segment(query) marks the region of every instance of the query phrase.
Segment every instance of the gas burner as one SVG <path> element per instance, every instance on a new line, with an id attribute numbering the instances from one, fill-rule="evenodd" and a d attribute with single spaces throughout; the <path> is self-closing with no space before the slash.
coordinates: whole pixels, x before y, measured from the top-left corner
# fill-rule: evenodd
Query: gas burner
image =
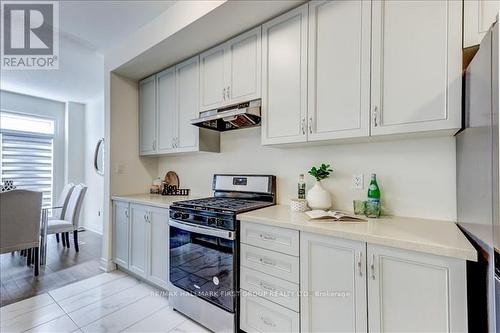
<path id="1" fill-rule="evenodd" d="M 229 211 L 239 213 L 268 206 L 274 203 L 263 201 L 249 200 L 234 198 L 229 198 L 209 197 L 211 198 L 206 198 L 176 202 L 175 205 L 187 208 L 192 208 L 205 210 L 222 211 Z"/>

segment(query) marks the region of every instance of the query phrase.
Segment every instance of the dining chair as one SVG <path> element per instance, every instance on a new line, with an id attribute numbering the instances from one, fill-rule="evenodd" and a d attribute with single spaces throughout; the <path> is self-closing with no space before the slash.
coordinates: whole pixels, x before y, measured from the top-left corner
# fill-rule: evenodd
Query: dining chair
<path id="1" fill-rule="evenodd" d="M 71 194 L 74 188 L 75 184 L 73 183 L 69 183 L 64 186 L 64 187 L 61 193 L 55 206 L 59 208 L 53 210 L 53 215 L 48 219 L 51 220 L 59 220 L 63 219 L 69 200 Z M 59 233 L 56 233 L 56 239 L 58 243 L 60 242 Z M 65 240 L 63 237 L 63 245 L 65 245 Z"/>
<path id="2" fill-rule="evenodd" d="M 78 241 L 78 227 L 82 204 L 87 190 L 87 186 L 83 184 L 77 184 L 73 189 L 71 193 L 62 219 L 49 219 L 47 227 L 47 234 L 60 233 L 63 240 L 63 246 L 70 248 L 69 237 L 69 232 L 73 232 L 74 243 L 76 252 L 79 252 Z"/>
<path id="3" fill-rule="evenodd" d="M 34 264 L 34 275 L 38 277 L 39 271 L 39 253 L 40 231 L 40 221 L 42 206 L 42 192 L 26 190 L 14 190 L 6 192 L 0 193 L 0 253 L 4 253 L 23 250 L 28 254 L 27 263 L 29 267 L 33 258 Z"/>

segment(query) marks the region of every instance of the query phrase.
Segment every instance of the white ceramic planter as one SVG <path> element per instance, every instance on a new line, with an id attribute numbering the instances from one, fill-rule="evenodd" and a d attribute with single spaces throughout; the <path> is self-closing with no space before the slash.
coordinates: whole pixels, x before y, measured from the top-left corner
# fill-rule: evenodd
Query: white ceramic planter
<path id="1" fill-rule="evenodd" d="M 331 197 L 329 192 L 323 188 L 321 181 L 316 181 L 315 185 L 307 192 L 307 200 L 308 206 L 312 209 L 320 209 L 325 210 L 330 208 L 332 204 Z"/>

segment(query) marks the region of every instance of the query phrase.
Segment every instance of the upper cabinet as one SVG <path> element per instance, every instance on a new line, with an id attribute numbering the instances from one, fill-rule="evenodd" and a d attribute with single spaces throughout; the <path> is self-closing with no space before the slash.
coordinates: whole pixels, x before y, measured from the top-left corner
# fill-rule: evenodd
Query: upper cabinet
<path id="1" fill-rule="evenodd" d="M 200 94 L 199 98 L 201 111 L 219 108 L 228 105 L 260 98 L 261 94 L 261 27 L 257 27 L 225 43 L 205 52 L 200 55 Z"/>
<path id="2" fill-rule="evenodd" d="M 360 1 L 314 1 L 309 4 L 308 73 L 308 121 L 309 125 L 308 141 L 369 136 L 370 80 L 370 42 L 371 20 L 371 1 Z"/>
<path id="3" fill-rule="evenodd" d="M 305 4 L 267 23 L 262 26 L 262 58 L 263 62 L 262 99 L 262 144 L 276 144 L 298 142 L 305 142 L 307 138 L 306 124 L 307 112 L 307 25 L 308 5 Z"/>
<path id="4" fill-rule="evenodd" d="M 500 8 L 500 2 L 497 0 L 464 0 L 463 8 L 464 12 L 464 18 L 463 22 L 464 27 L 463 36 L 463 48 L 479 45 L 485 34 L 495 20 Z"/>
<path id="5" fill-rule="evenodd" d="M 461 45 L 462 5 L 460 1 L 373 1 L 371 97 L 372 119 L 371 135 L 419 132 L 437 130 L 458 130 L 461 126 L 461 115 L 462 55 Z"/>
<path id="6" fill-rule="evenodd" d="M 140 127 L 140 155 L 156 155 L 189 152 L 204 151 L 219 152 L 219 133 L 199 128 L 189 122 L 198 116 L 199 110 L 199 58 L 196 56 L 140 82 L 139 97 L 141 102 L 139 111 Z"/>
<path id="7" fill-rule="evenodd" d="M 462 51 L 461 47 L 462 17 L 461 2 L 441 0 L 433 1 L 355 1 L 311 1 L 263 25 L 262 66 L 263 70 L 262 89 L 262 144 L 281 144 L 359 138 L 382 135 L 409 134 L 436 131 L 453 135 L 461 126 L 461 79 Z"/>
<path id="8" fill-rule="evenodd" d="M 139 83 L 139 110 L 140 108 L 139 117 L 139 149 L 140 155 L 147 155 L 154 154 L 156 150 L 156 80 L 156 76 L 152 76 L 145 79 Z"/>

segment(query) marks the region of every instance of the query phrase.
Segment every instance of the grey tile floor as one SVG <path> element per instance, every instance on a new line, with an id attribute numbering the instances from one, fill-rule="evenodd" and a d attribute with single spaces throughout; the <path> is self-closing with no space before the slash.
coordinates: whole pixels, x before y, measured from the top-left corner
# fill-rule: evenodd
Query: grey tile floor
<path id="1" fill-rule="evenodd" d="M 73 245 L 72 235 L 70 248 L 64 248 L 61 243 L 57 243 L 53 234 L 48 237 L 47 261 L 47 266 L 42 266 L 38 277 L 34 277 L 32 268 L 26 267 L 26 259 L 17 253 L 13 255 L 9 253 L 0 255 L 0 305 L 2 306 L 22 300 L 68 284 L 94 276 L 103 272 L 99 269 L 99 262 L 101 250 L 101 236 L 91 231 L 79 232 L 79 244 L 80 250 L 77 254 Z"/>
<path id="2" fill-rule="evenodd" d="M 1 333 L 34 332 L 162 332 L 179 333 L 183 332 L 198 333 L 205 333 L 209 331 L 171 308 L 167 298 L 152 287 L 120 271 L 114 271 L 110 273 L 103 273 L 95 276 L 0 308 L 0 329 Z"/>

